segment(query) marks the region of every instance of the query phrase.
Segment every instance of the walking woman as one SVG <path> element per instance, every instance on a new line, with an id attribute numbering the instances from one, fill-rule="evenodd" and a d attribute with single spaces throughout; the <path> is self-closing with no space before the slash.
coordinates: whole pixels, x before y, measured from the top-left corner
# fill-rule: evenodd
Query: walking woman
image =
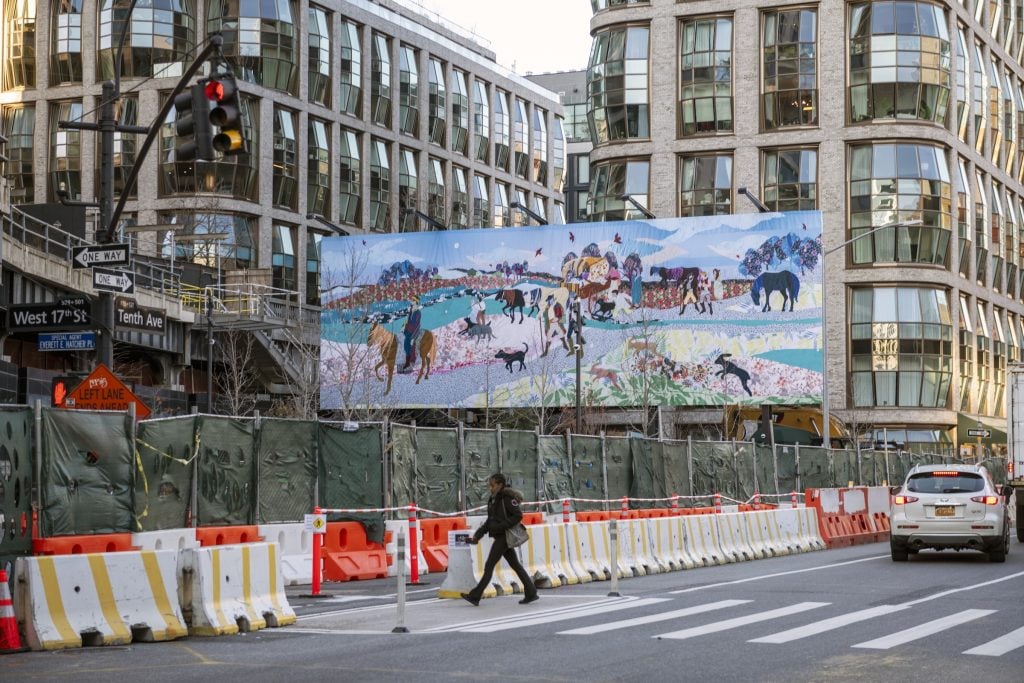
<path id="1" fill-rule="evenodd" d="M 514 548 L 508 548 L 505 532 L 520 523 L 522 519 L 522 512 L 520 506 L 522 494 L 508 487 L 504 474 L 497 473 L 488 478 L 490 494 L 487 506 L 487 517 L 484 523 L 476 530 L 470 543 L 475 545 L 486 533 L 494 540 L 485 563 L 483 574 L 478 584 L 468 593 L 462 593 L 461 597 L 476 607 L 491 580 L 495 568 L 502 556 L 523 583 L 524 597 L 519 604 L 529 604 L 539 599 L 536 588 L 528 573 L 520 562 Z"/>

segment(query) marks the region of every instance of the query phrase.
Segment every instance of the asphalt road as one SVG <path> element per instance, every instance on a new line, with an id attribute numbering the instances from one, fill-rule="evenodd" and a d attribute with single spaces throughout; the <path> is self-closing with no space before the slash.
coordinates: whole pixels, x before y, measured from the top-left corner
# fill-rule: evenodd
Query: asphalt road
<path id="1" fill-rule="evenodd" d="M 476 608 L 459 600 L 438 600 L 433 597 L 442 575 L 427 575 L 423 586 L 410 586 L 404 622 L 410 633 L 391 633 L 397 622 L 394 580 L 327 585 L 325 599 L 302 598 L 308 587 L 287 591 L 300 619 L 295 626 L 217 638 L 190 638 L 176 642 L 0 656 L 0 680 L 157 681 L 467 681 L 957 681 L 1024 682 L 1024 545 L 1014 540 L 1006 564 L 992 564 L 980 553 L 924 552 L 905 563 L 892 563 L 885 543 L 636 578 L 619 582 L 622 597 L 608 598 L 608 581 L 542 591 L 539 603 L 518 605 L 518 596 L 485 600 Z"/>

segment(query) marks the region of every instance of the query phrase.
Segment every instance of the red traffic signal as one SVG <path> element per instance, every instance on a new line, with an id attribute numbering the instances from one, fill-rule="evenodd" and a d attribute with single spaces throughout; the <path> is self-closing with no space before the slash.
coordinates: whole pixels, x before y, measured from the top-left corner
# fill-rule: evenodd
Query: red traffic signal
<path id="1" fill-rule="evenodd" d="M 212 130 L 208 113 L 208 103 L 201 83 L 197 83 L 175 97 L 174 102 L 176 113 L 175 130 L 178 141 L 176 148 L 176 160 L 182 162 L 192 161 L 197 159 L 208 160 L 213 159 Z"/>
<path id="2" fill-rule="evenodd" d="M 227 156 L 249 152 L 248 151 L 243 129 L 239 93 L 233 73 L 209 78 L 204 89 L 205 96 L 212 104 L 209 114 L 209 121 L 211 125 L 219 127 L 221 131 L 211 139 L 213 148 Z"/>

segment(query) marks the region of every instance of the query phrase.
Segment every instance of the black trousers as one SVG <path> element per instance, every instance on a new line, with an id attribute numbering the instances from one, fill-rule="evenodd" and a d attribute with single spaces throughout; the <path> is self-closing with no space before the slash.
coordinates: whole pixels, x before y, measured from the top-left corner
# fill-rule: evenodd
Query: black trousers
<path id="1" fill-rule="evenodd" d="M 522 582 L 525 596 L 536 596 L 536 588 L 528 573 L 520 562 L 515 550 L 508 547 L 504 534 L 493 539 L 493 543 L 485 563 L 482 577 L 479 582 L 468 594 L 475 599 L 480 599 L 491 581 L 494 570 L 501 558 L 503 557 Z"/>

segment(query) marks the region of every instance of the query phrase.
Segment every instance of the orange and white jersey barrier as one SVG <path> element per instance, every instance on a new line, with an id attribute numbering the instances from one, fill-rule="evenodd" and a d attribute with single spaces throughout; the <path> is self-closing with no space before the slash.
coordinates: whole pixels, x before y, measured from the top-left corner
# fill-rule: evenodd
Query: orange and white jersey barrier
<path id="1" fill-rule="evenodd" d="M 191 633 L 197 635 L 222 635 L 287 625 L 295 622 L 296 616 L 285 596 L 277 544 L 263 542 L 214 546 L 182 551 L 182 604 L 192 609 Z"/>
<path id="2" fill-rule="evenodd" d="M 19 557 L 16 562 L 15 604 L 17 613 L 24 619 L 28 646 L 35 650 L 51 650 L 82 647 L 84 633 L 89 645 L 124 645 L 136 641 L 162 641 L 185 637 L 188 632 L 177 598 L 177 550 L 151 550 L 57 556 Z"/>
<path id="3" fill-rule="evenodd" d="M 398 533 L 401 529 L 405 542 L 405 576 L 411 576 L 411 558 L 410 527 L 408 519 L 402 520 L 385 520 L 385 528 L 390 534 L 390 538 L 385 545 L 385 551 L 389 558 L 387 575 L 392 577 L 397 575 L 397 543 Z M 417 523 L 417 535 L 418 539 L 417 554 L 417 568 L 419 576 L 430 572 L 423 551 L 423 528 Z"/>
<path id="4" fill-rule="evenodd" d="M 181 528 L 131 533 L 131 544 L 140 550 L 183 550 L 187 548 L 200 547 L 195 528 Z"/>

